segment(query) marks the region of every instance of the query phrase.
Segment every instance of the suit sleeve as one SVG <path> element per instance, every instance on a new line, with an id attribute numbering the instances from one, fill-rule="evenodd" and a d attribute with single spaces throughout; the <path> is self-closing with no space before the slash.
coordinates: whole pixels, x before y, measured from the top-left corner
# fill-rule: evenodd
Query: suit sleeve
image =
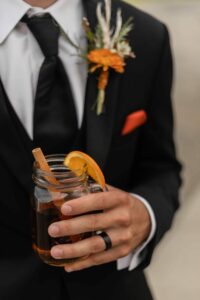
<path id="1" fill-rule="evenodd" d="M 136 169 L 134 168 L 136 175 L 134 178 L 134 186 L 130 192 L 140 195 L 148 201 L 154 212 L 157 226 L 155 235 L 153 239 L 143 252 L 143 260 L 139 267 L 144 268 L 149 264 L 154 248 L 161 239 L 165 233 L 170 227 L 172 223 L 173 216 L 179 205 L 178 196 L 179 187 L 181 183 L 180 174 L 181 167 L 176 158 L 175 147 L 173 137 L 173 119 L 171 98 L 172 76 L 172 58 L 168 32 L 164 24 L 164 35 L 162 48 L 159 60 L 158 66 L 147 109 L 148 121 L 142 130 L 138 148 Z"/>

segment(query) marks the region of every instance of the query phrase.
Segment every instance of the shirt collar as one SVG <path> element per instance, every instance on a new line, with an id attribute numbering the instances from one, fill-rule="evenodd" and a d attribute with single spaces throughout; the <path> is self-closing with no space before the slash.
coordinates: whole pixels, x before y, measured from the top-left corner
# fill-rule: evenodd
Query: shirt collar
<path id="1" fill-rule="evenodd" d="M 28 12 L 32 15 L 43 13 L 50 13 L 66 34 L 70 34 L 75 35 L 80 33 L 81 27 L 82 19 L 84 15 L 82 1 L 80 0 L 59 0 L 52 5 L 46 9 L 37 8 L 33 8 L 28 4 L 22 0 L 0 0 L 0 44 L 5 40 L 10 33 L 15 27 L 24 15 Z"/>
<path id="2" fill-rule="evenodd" d="M 0 44 L 4 41 L 9 34 L 14 28 L 26 12 L 30 9 L 30 5 L 21 0 L 0 0 Z"/>

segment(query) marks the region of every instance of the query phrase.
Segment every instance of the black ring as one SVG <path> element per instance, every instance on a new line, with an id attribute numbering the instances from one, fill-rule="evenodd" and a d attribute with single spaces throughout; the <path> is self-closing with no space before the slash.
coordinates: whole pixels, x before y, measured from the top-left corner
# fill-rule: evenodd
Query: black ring
<path id="1" fill-rule="evenodd" d="M 105 251 L 106 251 L 112 248 L 112 243 L 111 239 L 107 233 L 103 231 L 101 232 L 97 232 L 97 235 L 103 238 L 105 245 L 106 246 Z"/>

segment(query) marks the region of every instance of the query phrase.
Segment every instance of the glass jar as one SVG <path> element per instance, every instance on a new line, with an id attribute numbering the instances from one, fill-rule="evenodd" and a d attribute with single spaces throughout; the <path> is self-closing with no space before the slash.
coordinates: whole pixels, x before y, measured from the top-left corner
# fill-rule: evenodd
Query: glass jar
<path id="1" fill-rule="evenodd" d="M 40 170 L 36 162 L 34 163 L 33 170 L 33 178 L 35 185 L 32 200 L 32 224 L 33 248 L 35 251 L 44 262 L 50 265 L 57 266 L 63 266 L 70 262 L 74 261 L 81 258 L 67 259 L 55 259 L 51 256 L 50 251 L 53 246 L 60 244 L 70 244 L 92 236 L 95 233 L 84 233 L 72 236 L 67 236 L 55 238 L 51 237 L 48 233 L 48 228 L 51 223 L 71 218 L 61 213 L 61 207 L 66 201 L 81 197 L 90 193 L 103 191 L 97 184 L 89 184 L 87 175 L 85 173 L 79 176 L 78 176 L 73 172 L 66 168 L 67 167 L 63 164 L 65 155 L 51 155 L 46 157 L 46 159 L 52 172 L 47 172 Z"/>

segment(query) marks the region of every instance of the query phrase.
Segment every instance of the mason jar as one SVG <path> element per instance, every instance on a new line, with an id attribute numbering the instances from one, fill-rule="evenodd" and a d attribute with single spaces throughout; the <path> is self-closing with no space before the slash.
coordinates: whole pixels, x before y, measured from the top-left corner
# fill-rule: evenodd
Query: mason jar
<path id="1" fill-rule="evenodd" d="M 54 238 L 48 234 L 48 227 L 54 222 L 70 219 L 70 217 L 63 215 L 61 211 L 61 206 L 67 201 L 81 197 L 90 193 L 98 192 L 102 191 L 99 185 L 94 183 L 89 183 L 87 174 L 84 173 L 78 176 L 64 165 L 64 161 L 65 155 L 50 155 L 45 157 L 50 167 L 51 172 L 44 171 L 39 168 L 37 163 L 35 161 L 33 168 L 34 191 L 32 199 L 32 226 L 33 248 L 42 260 L 44 262 L 53 266 L 63 266 L 70 262 L 74 261 L 82 258 L 64 259 L 54 259 L 51 255 L 50 251 L 53 246 L 60 244 L 68 244 L 76 242 L 94 235 L 93 232 Z M 82 172 L 76 172 L 79 174 Z"/>

